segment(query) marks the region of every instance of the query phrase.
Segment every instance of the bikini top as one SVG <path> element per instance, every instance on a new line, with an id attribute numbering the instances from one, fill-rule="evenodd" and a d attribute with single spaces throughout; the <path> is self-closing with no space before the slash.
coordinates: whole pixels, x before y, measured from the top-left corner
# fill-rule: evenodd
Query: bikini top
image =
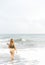
<path id="1" fill-rule="evenodd" d="M 11 48 L 15 48 L 13 44 L 12 46 L 9 47 Z"/>

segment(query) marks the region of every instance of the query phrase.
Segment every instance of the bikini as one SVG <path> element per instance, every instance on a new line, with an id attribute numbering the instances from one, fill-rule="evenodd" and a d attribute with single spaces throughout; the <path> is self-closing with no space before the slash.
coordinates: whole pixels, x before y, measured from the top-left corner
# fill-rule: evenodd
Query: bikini
<path id="1" fill-rule="evenodd" d="M 12 46 L 9 47 L 11 48 L 15 48 L 14 45 Z"/>

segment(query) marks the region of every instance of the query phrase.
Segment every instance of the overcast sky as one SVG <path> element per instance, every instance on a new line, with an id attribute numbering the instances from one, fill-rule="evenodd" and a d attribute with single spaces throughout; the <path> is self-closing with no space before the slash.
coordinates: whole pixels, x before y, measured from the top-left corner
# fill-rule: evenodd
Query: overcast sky
<path id="1" fill-rule="evenodd" d="M 10 33 L 14 34 L 12 33 L 17 34 L 21 34 L 19 33 L 24 34 L 45 34 L 45 0 L 0 0 L 0 34 L 4 34 L 7 33 L 12 34 Z"/>

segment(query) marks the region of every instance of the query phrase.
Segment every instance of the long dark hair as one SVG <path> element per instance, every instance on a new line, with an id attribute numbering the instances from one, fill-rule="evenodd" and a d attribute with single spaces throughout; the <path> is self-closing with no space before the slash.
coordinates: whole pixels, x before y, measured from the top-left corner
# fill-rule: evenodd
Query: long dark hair
<path id="1" fill-rule="evenodd" d="M 12 39 L 10 39 L 10 46 L 14 45 L 14 40 Z"/>

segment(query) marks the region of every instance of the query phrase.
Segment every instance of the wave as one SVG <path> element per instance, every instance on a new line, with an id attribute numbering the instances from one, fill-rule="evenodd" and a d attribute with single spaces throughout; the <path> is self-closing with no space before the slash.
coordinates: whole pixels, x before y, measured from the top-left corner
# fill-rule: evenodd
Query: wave
<path id="1" fill-rule="evenodd" d="M 37 38 L 33 39 L 35 38 L 31 39 L 32 38 L 28 39 L 24 38 L 26 39 L 22 38 L 17 38 L 15 39 L 14 37 L 14 41 L 17 42 L 45 42 L 45 39 L 35 39 Z M 9 42 L 11 38 L 7 38 L 5 39 L 0 39 L 0 42 Z"/>
<path id="2" fill-rule="evenodd" d="M 20 38 L 19 39 L 15 39 L 15 42 L 31 42 L 32 40 Z"/>
<path id="3" fill-rule="evenodd" d="M 35 39 L 37 38 L 33 39 L 29 39 L 19 38 L 20 39 L 15 39 L 15 42 L 45 42 L 45 39 Z"/>
<path id="4" fill-rule="evenodd" d="M 14 39 L 16 45 L 16 48 L 45 47 L 45 41 L 43 42 L 42 40 L 41 41 L 38 40 L 38 41 L 37 40 L 25 39 L 23 38 Z M 0 39 L 1 42 L 0 42 L 0 48 L 8 48 L 7 44 L 10 41 L 10 39 Z M 41 42 L 42 41 L 42 42 Z"/>
<path id="5" fill-rule="evenodd" d="M 9 38 L 7 39 L 0 39 L 0 42 L 9 42 L 10 39 Z"/>

